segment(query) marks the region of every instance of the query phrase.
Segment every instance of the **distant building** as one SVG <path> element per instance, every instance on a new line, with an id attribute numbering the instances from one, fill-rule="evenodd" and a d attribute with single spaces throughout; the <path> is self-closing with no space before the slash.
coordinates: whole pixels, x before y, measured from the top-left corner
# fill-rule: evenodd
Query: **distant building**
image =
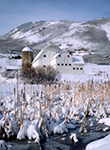
<path id="1" fill-rule="evenodd" d="M 34 68 L 40 66 L 45 68 L 46 67 L 49 65 L 53 66 L 56 70 L 58 70 L 60 74 L 80 74 L 80 75 L 84 73 L 84 62 L 82 56 L 72 56 L 69 52 L 65 50 L 61 50 L 59 47 L 52 43 L 52 44 L 49 45 L 39 52 L 38 54 L 32 62 L 32 65 Z"/>

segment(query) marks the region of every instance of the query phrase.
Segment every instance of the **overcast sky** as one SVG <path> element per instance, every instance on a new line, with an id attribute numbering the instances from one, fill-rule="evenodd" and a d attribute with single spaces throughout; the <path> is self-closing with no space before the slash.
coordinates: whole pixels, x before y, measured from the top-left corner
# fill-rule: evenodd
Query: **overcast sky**
<path id="1" fill-rule="evenodd" d="M 31 21 L 33 22 L 43 20 L 48 20 L 48 21 L 52 20 L 56 21 L 66 19 L 66 20 L 81 21 L 85 21 L 92 20 L 96 18 L 102 17 L 106 17 L 110 18 L 110 0 L 0 0 L 0 36 L 6 33 L 20 25 L 27 22 Z"/>

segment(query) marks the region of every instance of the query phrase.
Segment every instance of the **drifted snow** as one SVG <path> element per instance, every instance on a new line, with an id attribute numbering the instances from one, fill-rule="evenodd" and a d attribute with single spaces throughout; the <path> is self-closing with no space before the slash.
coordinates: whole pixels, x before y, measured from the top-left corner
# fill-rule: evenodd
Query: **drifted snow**
<path id="1" fill-rule="evenodd" d="M 27 136 L 29 140 L 31 140 L 35 139 L 35 140 L 38 144 L 40 140 L 39 134 L 36 130 L 36 125 L 31 124 L 27 130 Z"/>
<path id="2" fill-rule="evenodd" d="M 106 136 L 106 137 L 99 140 L 97 140 L 93 142 L 92 142 L 86 146 L 86 150 L 109 150 L 110 148 L 110 135 Z"/>
<path id="3" fill-rule="evenodd" d="M 86 146 L 86 150 L 109 150 L 110 148 L 110 135 L 107 136 L 103 138 L 90 143 Z M 100 119 L 98 122 L 98 123 L 103 124 L 104 124 L 110 127 L 110 118 L 105 118 L 107 117 Z M 110 129 L 107 127 L 106 127 L 102 130 L 105 132 Z"/>
<path id="4" fill-rule="evenodd" d="M 66 126 L 64 122 L 60 124 L 55 126 L 53 130 L 54 134 L 60 134 L 67 133 L 68 132 L 68 128 L 67 130 Z"/>
<path id="5" fill-rule="evenodd" d="M 26 139 L 27 133 L 28 127 L 29 129 L 30 122 L 27 120 L 23 122 L 23 125 L 22 123 L 19 131 L 17 135 L 17 139 L 20 140 Z"/>
<path id="6" fill-rule="evenodd" d="M 78 141 L 76 134 L 77 133 L 72 133 L 70 137 L 70 139 L 74 141 L 76 144 Z"/>
<path id="7" fill-rule="evenodd" d="M 104 124 L 110 127 L 110 118 L 103 118 L 99 120 L 99 123 Z"/>

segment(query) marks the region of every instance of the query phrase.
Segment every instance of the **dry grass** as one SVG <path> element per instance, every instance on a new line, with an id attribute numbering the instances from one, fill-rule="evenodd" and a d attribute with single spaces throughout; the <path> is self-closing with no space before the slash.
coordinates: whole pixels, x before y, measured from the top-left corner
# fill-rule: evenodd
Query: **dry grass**
<path id="1" fill-rule="evenodd" d="M 81 124 L 80 132 L 83 132 L 85 128 L 85 122 L 87 115 L 91 115 L 91 112 L 92 109 L 93 113 L 92 115 L 96 115 L 96 113 L 100 116 L 98 117 L 106 116 L 110 116 L 110 110 L 108 109 L 110 105 L 110 83 L 109 78 L 106 82 L 104 81 L 92 81 L 94 80 L 83 82 L 85 83 L 77 82 L 66 82 L 56 84 L 52 84 L 34 85 L 24 85 L 24 89 L 21 90 L 21 94 L 19 91 L 19 83 L 17 78 L 17 84 L 15 89 L 14 87 L 14 102 L 15 118 L 15 122 L 19 117 L 20 123 L 20 125 L 23 124 L 23 120 L 27 118 L 30 119 L 28 113 L 29 109 L 28 105 L 29 105 L 31 109 L 36 110 L 34 109 L 39 108 L 39 112 L 40 116 L 42 119 L 42 125 L 44 129 L 45 135 L 46 136 L 48 136 L 47 132 L 46 134 L 46 129 L 44 119 L 46 113 L 48 117 L 52 117 L 56 120 L 58 120 L 58 116 L 60 117 L 59 118 L 63 116 L 65 118 L 65 122 L 68 119 L 76 119 L 81 119 L 81 115 L 80 112 L 84 114 L 83 117 L 82 126 Z M 67 109 L 68 110 L 63 113 L 65 114 L 60 114 L 59 111 L 63 108 Z M 32 95 L 29 101 L 27 101 L 26 96 L 28 94 Z M 4 102 L 3 104 L 3 111 L 5 115 L 6 110 Z M 33 119 L 37 118 L 37 115 L 34 111 Z M 20 97 L 20 103 L 18 103 L 19 101 L 19 95 Z M 54 109 L 55 107 L 54 112 L 53 111 L 53 107 Z M 39 104 L 37 103 L 39 100 Z"/>

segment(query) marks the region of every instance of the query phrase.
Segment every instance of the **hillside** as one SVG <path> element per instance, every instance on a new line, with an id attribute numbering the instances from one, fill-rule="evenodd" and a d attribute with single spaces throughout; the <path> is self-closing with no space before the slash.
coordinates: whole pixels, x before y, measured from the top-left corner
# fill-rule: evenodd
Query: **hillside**
<path id="1" fill-rule="evenodd" d="M 66 49 L 75 53 L 83 53 L 85 61 L 100 64 L 110 64 L 110 57 L 109 59 L 110 51 L 110 18 L 98 18 L 96 19 L 91 21 L 83 22 L 78 22 L 66 20 L 58 21 L 47 21 L 31 22 L 23 24 L 12 30 L 0 38 L 0 52 L 5 53 L 9 52 L 10 51 L 16 51 L 17 53 L 21 53 L 22 48 L 26 46 L 28 46 L 34 50 L 34 54 L 36 55 L 36 53 L 46 46 L 50 41 L 55 43 L 61 47 L 59 48 Z"/>

